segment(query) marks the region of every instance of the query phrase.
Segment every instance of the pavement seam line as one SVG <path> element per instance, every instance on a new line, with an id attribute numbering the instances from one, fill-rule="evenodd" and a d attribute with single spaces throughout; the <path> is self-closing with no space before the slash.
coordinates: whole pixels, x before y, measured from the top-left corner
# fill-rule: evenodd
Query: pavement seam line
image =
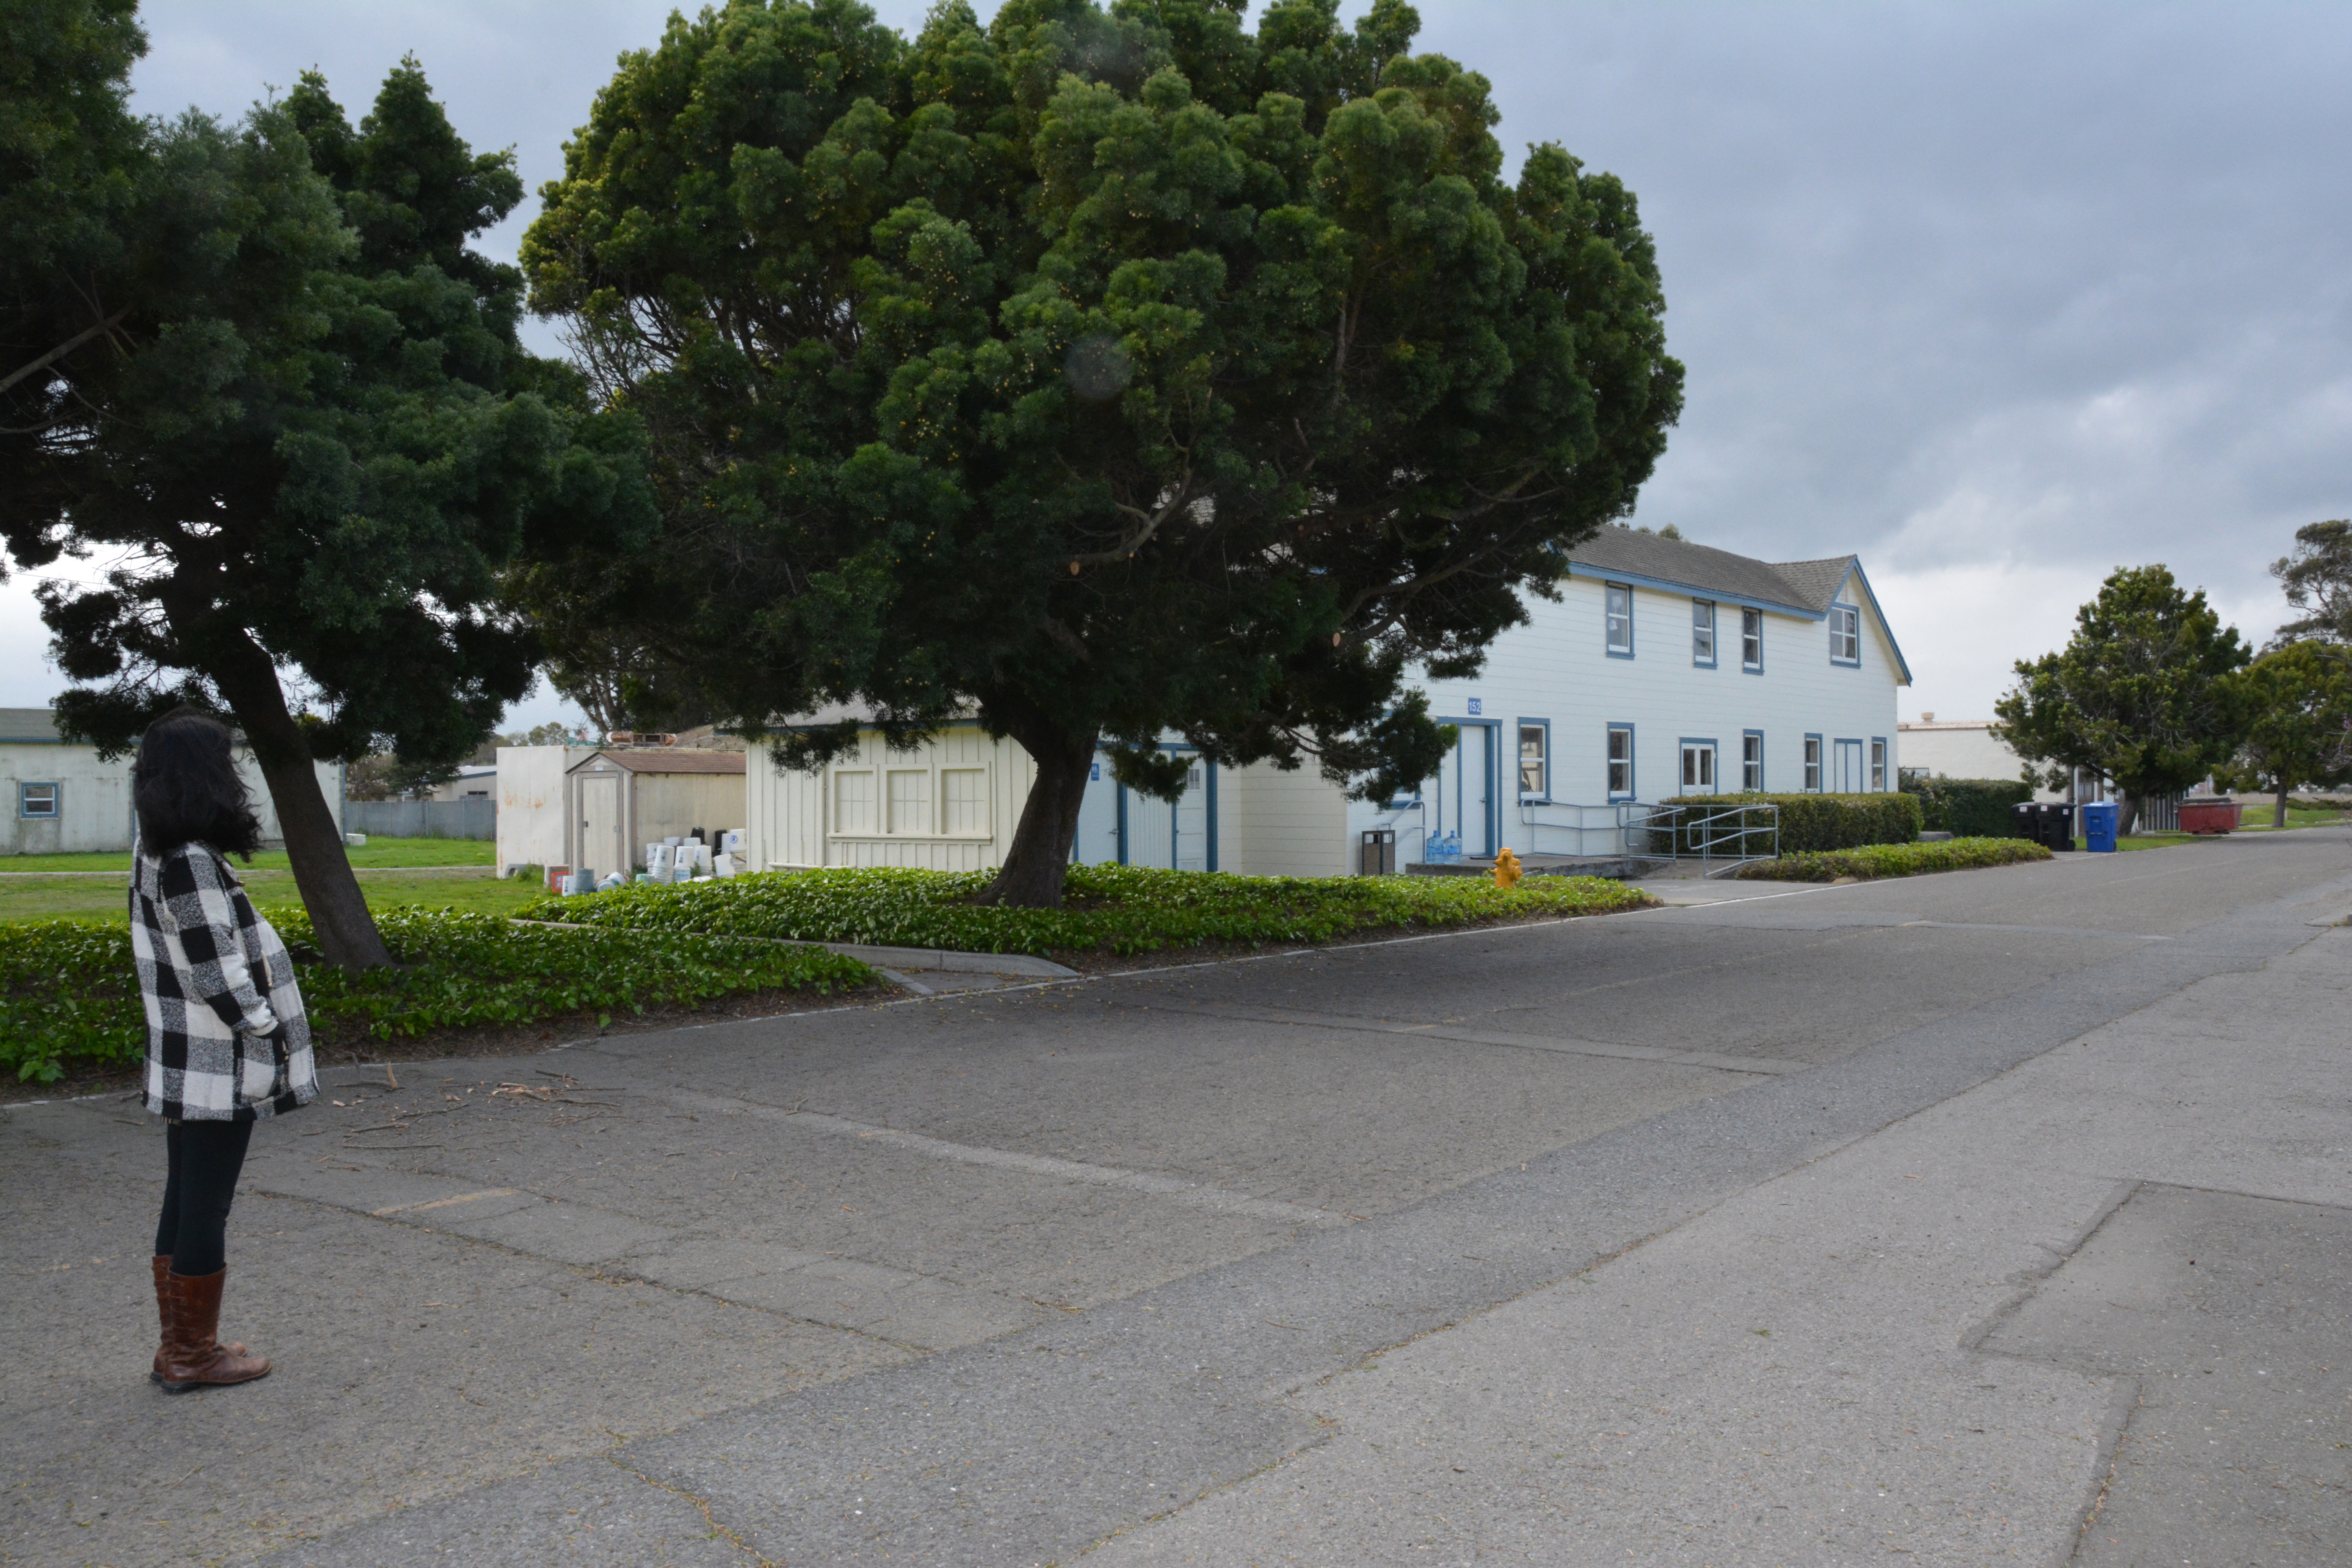
<path id="1" fill-rule="evenodd" d="M 1162 999 L 1131 1004 L 1149 1009 L 1301 1027 L 1381 1034 L 1607 1058 L 1633 1060 L 1776 1077 L 1808 1070 L 1813 1064 L 1779 1058 L 1735 1057 L 1724 1054 L 1518 1035 L 1509 1031 L 1465 1029 L 1444 1024 L 1407 1024 L 1399 1021 L 1311 1014 L 1286 1009 Z"/>
<path id="2" fill-rule="evenodd" d="M 360 1217 L 412 1226 L 431 1235 L 443 1236 L 467 1245 L 488 1247 L 548 1267 L 568 1270 L 607 1283 L 625 1280 L 677 1296 L 693 1295 L 740 1310 L 761 1312 L 775 1319 L 851 1335 L 919 1356 L 939 1353 L 936 1348 L 897 1340 L 855 1325 L 809 1318 L 720 1295 L 707 1288 L 669 1285 L 622 1267 L 633 1254 L 625 1254 L 591 1263 L 574 1264 L 546 1257 L 509 1243 L 447 1229 L 436 1229 L 407 1218 L 405 1210 L 384 1212 L 363 1210 L 310 1194 L 255 1186 L 257 1195 L 286 1201 L 300 1202 Z M 542 1205 L 567 1203 L 515 1189 L 515 1193 L 532 1197 Z M 931 1280 L 939 1277 L 916 1274 L 913 1278 Z M 475 1194 L 472 1198 L 487 1197 L 489 1194 Z M 625 1220 L 635 1216 L 617 1215 Z"/>
<path id="3" fill-rule="evenodd" d="M 617 1468 L 639 1479 L 651 1488 L 682 1499 L 694 1505 L 702 1515 L 714 1536 L 724 1539 L 746 1556 L 756 1568 L 784 1568 L 784 1564 L 758 1552 L 739 1532 L 717 1521 L 711 1505 L 699 1496 L 676 1485 L 660 1480 L 624 1462 L 614 1452 L 607 1451 L 604 1457 Z"/>
<path id="4" fill-rule="evenodd" d="M 1134 1190 L 1215 1208 L 1298 1224 L 1334 1225 L 1349 1223 L 1354 1216 L 1333 1211 L 1267 1198 L 1176 1177 L 955 1142 L 908 1131 L 801 1109 L 775 1106 L 754 1100 L 679 1092 L 663 1096 L 670 1102 L 689 1110 L 742 1113 L 806 1125 L 814 1130 L 877 1142 L 937 1159 L 1023 1172 L 1049 1178 Z"/>

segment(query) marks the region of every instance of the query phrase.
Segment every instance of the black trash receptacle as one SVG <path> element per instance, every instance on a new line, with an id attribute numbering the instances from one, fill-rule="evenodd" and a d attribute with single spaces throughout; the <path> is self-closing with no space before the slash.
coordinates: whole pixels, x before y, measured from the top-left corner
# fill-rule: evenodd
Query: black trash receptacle
<path id="1" fill-rule="evenodd" d="M 2013 805 L 2011 810 L 2011 837 L 2036 843 L 2041 842 L 2042 837 L 2040 808 L 2035 803 L 2029 801 Z"/>
<path id="2" fill-rule="evenodd" d="M 2074 808 L 2071 803 L 2049 803 L 2040 806 L 2042 834 L 2041 842 L 2053 851 L 2073 851 L 2075 847 L 2074 825 Z"/>

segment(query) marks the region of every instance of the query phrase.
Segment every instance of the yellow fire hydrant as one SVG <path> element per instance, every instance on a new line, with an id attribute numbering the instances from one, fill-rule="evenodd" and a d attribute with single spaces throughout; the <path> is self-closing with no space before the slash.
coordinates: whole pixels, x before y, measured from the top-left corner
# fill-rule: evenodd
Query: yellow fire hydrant
<path id="1" fill-rule="evenodd" d="M 1494 868 L 1494 881 L 1497 889 L 1507 890 L 1514 887 L 1521 880 L 1523 873 L 1517 855 L 1511 848 L 1506 847 L 1499 849 L 1496 855 Z"/>

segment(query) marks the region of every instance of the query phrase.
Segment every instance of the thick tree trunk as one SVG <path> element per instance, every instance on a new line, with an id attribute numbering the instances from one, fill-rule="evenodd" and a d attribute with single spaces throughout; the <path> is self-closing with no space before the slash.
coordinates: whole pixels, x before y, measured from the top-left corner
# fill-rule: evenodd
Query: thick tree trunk
<path id="1" fill-rule="evenodd" d="M 324 797 L 299 727 L 286 705 L 274 667 L 262 648 L 241 637 L 242 646 L 222 662 L 232 667 L 209 671 L 249 743 L 270 792 L 298 889 L 324 958 L 343 969 L 360 969 L 388 964 L 393 962 L 352 873 L 339 822 Z"/>
<path id="2" fill-rule="evenodd" d="M 1013 727 L 1013 735 L 1036 764 L 1037 774 L 1025 802 L 1010 849 L 994 880 L 975 902 L 1022 908 L 1059 908 L 1096 744 L 1095 735 L 1071 736 L 1041 721 Z"/>
<path id="3" fill-rule="evenodd" d="M 2129 835 L 2135 830 L 2139 808 L 2139 798 L 2136 794 L 2119 791 L 2116 797 L 2117 812 L 2117 837 Z"/>
<path id="4" fill-rule="evenodd" d="M 2290 790 L 2283 776 L 2275 794 L 2273 830 L 2284 829 L 2288 825 L 2288 816 L 2290 795 Z"/>

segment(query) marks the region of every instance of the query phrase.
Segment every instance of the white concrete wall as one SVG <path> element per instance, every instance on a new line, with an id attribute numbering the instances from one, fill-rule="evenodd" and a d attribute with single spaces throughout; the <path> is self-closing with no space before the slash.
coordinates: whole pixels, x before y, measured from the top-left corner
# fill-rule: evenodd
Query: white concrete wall
<path id="1" fill-rule="evenodd" d="M 131 780 L 132 759 L 128 753 L 112 761 L 100 761 L 95 748 L 77 743 L 0 742 L 0 855 L 128 851 L 134 837 Z M 264 842 L 276 843 L 283 838 L 278 815 L 259 769 L 247 752 L 240 749 L 236 758 L 260 821 Z M 56 818 L 29 818 L 20 816 L 21 784 L 58 784 L 60 812 Z M 316 775 L 330 809 L 340 814 L 342 783 L 341 763 L 315 763 Z"/>
<path id="2" fill-rule="evenodd" d="M 1990 721 L 1973 723 L 1942 722 L 1902 726 L 1902 752 L 1905 767 L 1927 769 L 1932 774 L 1957 779 L 2015 780 L 2023 776 L 2024 764 L 2012 750 L 1990 733 Z M 2064 798 L 2063 793 L 2042 788 L 2037 779 L 2035 799 L 2054 802 Z"/>
<path id="3" fill-rule="evenodd" d="M 497 801 L 497 860 L 500 876 L 515 866 L 568 864 L 570 816 L 564 780 L 568 765 L 587 754 L 587 749 L 557 745 L 498 747 Z"/>

